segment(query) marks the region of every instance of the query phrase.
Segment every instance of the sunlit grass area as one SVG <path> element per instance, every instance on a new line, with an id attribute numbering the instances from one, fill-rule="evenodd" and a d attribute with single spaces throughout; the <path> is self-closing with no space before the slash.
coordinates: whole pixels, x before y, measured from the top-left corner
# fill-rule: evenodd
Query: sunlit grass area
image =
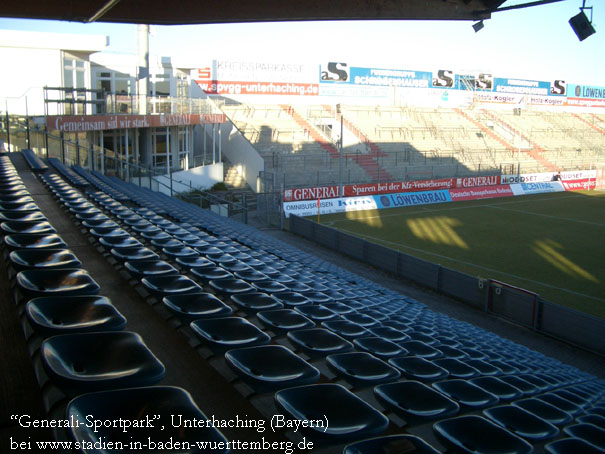
<path id="1" fill-rule="evenodd" d="M 479 277 L 497 279 L 540 294 L 544 299 L 605 318 L 605 192 L 591 191 L 585 192 L 545 194 L 512 198 L 493 199 L 373 211 L 322 215 L 321 223 L 370 240 L 376 243 Z"/>

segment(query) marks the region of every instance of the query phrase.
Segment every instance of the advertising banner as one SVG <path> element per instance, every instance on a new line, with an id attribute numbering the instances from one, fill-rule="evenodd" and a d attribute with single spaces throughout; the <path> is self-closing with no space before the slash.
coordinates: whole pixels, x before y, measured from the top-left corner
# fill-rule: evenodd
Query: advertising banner
<path id="1" fill-rule="evenodd" d="M 501 175 L 501 184 L 524 183 L 528 183 L 547 182 L 552 181 L 555 174 L 554 172 L 546 172 L 542 173 L 525 174 L 517 175 Z"/>
<path id="2" fill-rule="evenodd" d="M 563 186 L 566 191 L 591 190 L 597 189 L 597 178 L 585 178 L 583 179 L 562 181 Z"/>
<path id="3" fill-rule="evenodd" d="M 605 107 L 605 87 L 569 84 L 568 89 L 568 98 L 567 103 L 569 106 L 590 107 Z"/>
<path id="4" fill-rule="evenodd" d="M 563 184 L 559 181 L 553 181 L 549 182 L 523 183 L 510 184 L 510 188 L 515 196 L 522 195 L 533 194 L 548 193 L 557 192 L 561 192 L 565 191 Z"/>
<path id="5" fill-rule="evenodd" d="M 534 95 L 540 95 L 545 96 L 550 95 L 551 87 L 550 82 L 501 78 L 494 78 L 494 83 L 495 91 L 501 93 L 525 94 Z"/>
<path id="6" fill-rule="evenodd" d="M 438 190 L 436 191 L 430 191 L 406 193 L 397 193 L 374 196 L 379 209 L 401 207 L 450 202 L 452 201 L 448 190 Z"/>
<path id="7" fill-rule="evenodd" d="M 171 114 L 149 115 L 98 115 L 76 116 L 63 115 L 61 116 L 46 116 L 46 124 L 49 129 L 57 130 L 67 132 L 81 132 L 133 128 L 163 127 L 218 123 L 224 123 L 226 119 L 224 114 Z"/>
<path id="8" fill-rule="evenodd" d="M 471 200 L 506 197 L 510 197 L 514 195 L 509 185 L 497 185 L 495 186 L 490 186 L 475 188 L 467 188 L 451 189 L 449 192 L 451 198 L 453 202 Z"/>

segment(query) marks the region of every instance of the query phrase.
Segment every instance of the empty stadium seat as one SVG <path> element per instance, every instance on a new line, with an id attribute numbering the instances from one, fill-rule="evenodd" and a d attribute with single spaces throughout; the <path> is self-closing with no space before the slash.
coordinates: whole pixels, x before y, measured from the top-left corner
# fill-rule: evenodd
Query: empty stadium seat
<path id="1" fill-rule="evenodd" d="M 545 453 L 550 454 L 602 454 L 604 450 L 578 438 L 564 438 L 549 443 L 544 446 Z"/>
<path id="2" fill-rule="evenodd" d="M 595 425 L 588 423 L 580 423 L 567 426 L 562 430 L 569 436 L 580 439 L 592 445 L 605 450 L 605 430 Z"/>
<path id="3" fill-rule="evenodd" d="M 495 395 L 502 401 L 508 401 L 521 398 L 523 393 L 520 390 L 509 384 L 504 382 L 498 378 L 490 376 L 485 376 L 479 377 L 470 380 L 470 382 Z"/>
<path id="4" fill-rule="evenodd" d="M 455 415 L 460 411 L 460 407 L 457 403 L 431 388 L 417 381 L 410 380 L 380 385 L 374 388 L 374 392 L 380 402 L 384 404 L 400 416 L 410 424 L 417 424 L 432 420 L 441 419 Z"/>
<path id="5" fill-rule="evenodd" d="M 193 321 L 190 325 L 194 332 L 203 343 L 215 352 L 222 352 L 234 348 L 250 347 L 270 343 L 270 337 L 265 333 L 245 319 L 240 317 L 224 317 L 222 318 L 203 319 Z"/>
<path id="6" fill-rule="evenodd" d="M 213 279 L 208 282 L 209 287 L 213 289 L 217 293 L 225 298 L 229 298 L 232 295 L 247 293 L 250 293 L 255 291 L 254 287 L 243 280 L 232 277 L 228 277 L 224 278 L 218 279 Z"/>
<path id="7" fill-rule="evenodd" d="M 326 361 L 328 365 L 336 374 L 355 386 L 360 387 L 395 381 L 400 377 L 400 372 L 396 369 L 385 362 L 366 352 L 350 352 L 346 353 L 333 354 L 326 357 Z"/>
<path id="8" fill-rule="evenodd" d="M 275 395 L 275 400 L 279 408 L 292 418 L 312 422 L 307 428 L 300 428 L 303 432 L 319 438 L 344 439 L 357 439 L 377 435 L 385 431 L 389 423 L 386 417 L 355 395 L 340 385 L 336 384 L 314 384 L 277 391 Z"/>
<path id="9" fill-rule="evenodd" d="M 179 274 L 177 269 L 168 262 L 161 260 L 141 260 L 139 261 L 128 261 L 124 263 L 124 268 L 136 279 L 140 279 L 151 276 L 158 276 L 175 275 Z"/>
<path id="10" fill-rule="evenodd" d="M 572 421 L 573 417 L 568 413 L 544 401 L 537 398 L 526 398 L 528 399 L 523 399 L 512 402 L 512 405 L 517 406 L 534 414 L 544 420 L 556 426 L 562 426 Z"/>
<path id="11" fill-rule="evenodd" d="M 264 311 L 260 311 L 257 313 L 257 317 L 262 324 L 266 327 L 277 333 L 282 334 L 292 330 L 312 328 L 315 326 L 315 323 L 300 313 L 290 309 L 276 309 L 278 310 Z"/>
<path id="12" fill-rule="evenodd" d="M 177 450 L 184 454 L 193 454 L 200 451 L 196 448 L 198 442 L 211 442 L 222 443 L 223 449 L 216 449 L 212 452 L 227 454 L 226 438 L 214 427 L 201 424 L 185 426 L 184 421 L 204 421 L 208 419 L 195 403 L 190 394 L 181 388 L 162 386 L 152 386 L 90 393 L 79 396 L 72 400 L 67 407 L 66 418 L 80 422 L 69 428 L 72 438 L 82 444 L 86 442 L 92 444 L 100 440 L 108 440 L 128 446 L 134 446 L 130 443 L 140 443 L 148 446 L 150 440 L 162 444 L 162 449 L 170 443 L 184 443 L 196 447 L 190 450 Z M 145 421 L 149 419 L 152 423 L 150 427 L 141 426 L 131 430 L 112 425 L 97 427 L 86 423 L 85 415 L 93 415 L 97 421 Z M 176 428 L 170 422 L 174 414 L 178 417 Z M 160 424 L 165 424 L 165 430 L 159 431 Z"/>
<path id="13" fill-rule="evenodd" d="M 111 255 L 119 261 L 122 262 L 128 262 L 144 260 L 155 260 L 159 259 L 159 255 L 150 249 L 146 247 L 142 246 L 137 246 L 133 247 L 115 247 L 110 250 Z"/>
<path id="14" fill-rule="evenodd" d="M 177 274 L 163 274 L 159 275 L 147 275 L 141 279 L 141 283 L 153 294 L 161 296 L 191 293 L 202 292 L 202 288 L 193 280 L 185 276 Z"/>
<path id="15" fill-rule="evenodd" d="M 280 309 L 284 308 L 283 304 L 277 301 L 267 294 L 260 292 L 252 292 L 248 293 L 231 295 L 230 300 L 237 306 L 244 311 L 250 313 L 255 313 L 259 311 L 263 311 Z"/>
<path id="16" fill-rule="evenodd" d="M 435 423 L 433 428 L 439 439 L 447 446 L 456 452 L 491 454 L 501 453 L 514 454 L 529 454 L 533 452 L 532 445 L 503 428 L 479 416 L 469 415 L 467 416 L 460 416 Z"/>
<path id="17" fill-rule="evenodd" d="M 399 357 L 388 359 L 389 363 L 399 369 L 404 376 L 412 380 L 418 380 L 422 382 L 431 382 L 447 378 L 449 374 L 447 370 L 432 363 L 432 362 L 421 357 L 413 356 L 408 356 L 406 357 Z"/>
<path id="18" fill-rule="evenodd" d="M 84 392 L 149 385 L 157 383 L 164 377 L 165 369 L 163 365 L 147 347 L 139 335 L 131 332 L 115 331 L 111 332 L 100 332 L 56 335 L 43 341 L 40 353 L 45 368 L 51 380 L 68 395 L 76 395 Z"/>
<path id="19" fill-rule="evenodd" d="M 231 315 L 232 309 L 212 294 L 204 292 L 197 292 L 195 293 L 187 293 L 164 296 L 162 302 L 170 311 L 180 318 L 191 321 L 198 319 L 224 317 Z"/>
<path id="20" fill-rule="evenodd" d="M 366 329 L 355 323 L 351 322 L 347 320 L 326 320 L 321 323 L 322 327 L 334 332 L 337 334 L 346 338 L 354 338 L 362 336 L 369 336 L 370 334 Z M 324 310 L 330 312 L 333 316 L 337 316 L 327 309 L 324 308 Z M 318 307 L 317 305 L 312 307 Z"/>
<path id="21" fill-rule="evenodd" d="M 553 438 L 559 434 L 559 429 L 554 425 L 519 407 L 510 405 L 502 405 L 483 410 L 484 415 L 497 424 L 502 426 L 518 436 L 532 443 L 534 443 Z"/>
<path id="22" fill-rule="evenodd" d="M 324 357 L 330 354 L 347 352 L 353 349 L 353 345 L 349 342 L 331 331 L 321 328 L 306 329 L 288 332 L 287 337 L 293 344 L 297 348 L 311 357 Z"/>
<path id="23" fill-rule="evenodd" d="M 17 234 L 5 235 L 4 240 L 5 246 L 10 250 L 22 249 L 45 248 L 63 249 L 67 248 L 67 245 L 60 236 L 54 233 L 38 234 L 30 233 L 32 234 Z"/>
<path id="24" fill-rule="evenodd" d="M 40 249 L 19 249 L 12 251 L 9 255 L 9 260 L 14 268 L 19 271 L 27 269 L 47 269 L 70 268 L 81 268 L 81 263 L 71 250 L 65 249 L 44 248 Z"/>
<path id="25" fill-rule="evenodd" d="M 379 454 L 402 453 L 427 454 L 441 454 L 437 450 L 420 438 L 412 435 L 389 435 L 360 441 L 349 444 L 343 449 L 343 454 Z"/>
<path id="26" fill-rule="evenodd" d="M 122 330 L 126 325 L 126 319 L 111 303 L 106 296 L 72 296 L 42 297 L 34 298 L 27 302 L 25 309 L 26 316 L 33 329 L 44 337 L 59 334 L 78 332 L 107 331 Z"/>
<path id="27" fill-rule="evenodd" d="M 233 349 L 225 352 L 225 359 L 228 365 L 247 383 L 259 393 L 318 382 L 320 375 L 319 371 L 288 349 L 279 345 L 264 345 L 253 347 Z"/>
<path id="28" fill-rule="evenodd" d="M 366 351 L 380 358 L 385 359 L 392 358 L 400 356 L 404 356 L 408 354 L 407 350 L 396 343 L 376 336 L 371 336 L 369 337 L 360 337 L 353 340 L 355 346 L 364 351 Z"/>
<path id="29" fill-rule="evenodd" d="M 2 235 L 19 234 L 45 234 L 56 233 L 56 231 L 48 221 L 5 221 L 0 224 L 0 228 L 2 231 Z"/>
<path id="30" fill-rule="evenodd" d="M 438 391 L 444 394 L 461 405 L 464 411 L 468 411 L 470 408 L 474 410 L 494 405 L 498 403 L 498 398 L 494 395 L 471 383 L 462 379 L 449 379 L 431 384 Z"/>
<path id="31" fill-rule="evenodd" d="M 98 293 L 100 288 L 99 286 L 86 271 L 79 269 L 71 269 L 55 269 L 41 270 L 37 269 L 20 271 L 16 277 L 17 284 L 22 293 L 29 299 L 40 296 L 57 296 L 94 295 Z"/>

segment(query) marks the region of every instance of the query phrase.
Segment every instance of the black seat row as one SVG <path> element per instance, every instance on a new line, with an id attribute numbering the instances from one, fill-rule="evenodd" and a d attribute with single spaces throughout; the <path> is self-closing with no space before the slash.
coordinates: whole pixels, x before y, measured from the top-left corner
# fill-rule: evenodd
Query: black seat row
<path id="1" fill-rule="evenodd" d="M 51 418 L 64 418 L 66 412 L 83 422 L 84 415 L 92 414 L 96 417 L 119 414 L 128 419 L 134 420 L 152 410 L 169 418 L 171 414 L 186 414 L 192 417 L 206 419 L 204 415 L 187 392 L 179 388 L 154 385 L 160 382 L 165 374 L 165 367 L 148 348 L 137 333 L 125 331 L 126 321 L 108 298 L 98 295 L 101 289 L 41 212 L 23 184 L 9 157 L 3 154 L 0 158 L 0 182 L 2 202 L 11 203 L 1 207 L 0 214 L 4 215 L 0 230 L 9 277 L 14 281 L 15 299 L 22 317 L 22 323 L 30 348 L 35 371 L 44 396 L 44 407 Z M 227 441 L 217 429 L 169 430 L 165 439 L 197 441 L 203 440 L 223 442 Z M 52 185 L 63 202 L 78 205 L 81 196 L 55 174 L 43 173 L 40 179 Z M 99 435 L 83 424 L 69 431 L 55 430 L 57 440 L 70 439 L 94 442 Z M 101 436 L 117 439 L 121 437 L 118 431 L 106 428 Z M 163 440 L 155 432 L 154 439 Z M 116 398 L 119 393 L 126 397 Z"/>

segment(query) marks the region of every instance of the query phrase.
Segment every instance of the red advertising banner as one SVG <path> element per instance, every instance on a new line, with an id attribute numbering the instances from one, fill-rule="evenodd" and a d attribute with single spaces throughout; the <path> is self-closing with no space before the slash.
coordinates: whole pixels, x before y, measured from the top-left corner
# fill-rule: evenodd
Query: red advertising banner
<path id="1" fill-rule="evenodd" d="M 159 127 L 180 126 L 202 124 L 224 123 L 226 119 L 224 114 L 221 113 L 217 114 L 170 114 L 148 115 L 114 115 L 60 116 L 47 116 L 46 119 L 47 128 L 67 132 L 81 132 L 105 130 L 135 128 Z"/>
<path id="2" fill-rule="evenodd" d="M 476 188 L 464 188 L 452 189 L 449 191 L 452 202 L 461 201 L 483 199 L 490 198 L 509 197 L 514 195 L 509 185 L 496 185 L 494 186 L 487 186 Z"/>
<path id="3" fill-rule="evenodd" d="M 366 195 L 373 195 L 393 193 L 448 189 L 457 188 L 466 188 L 499 185 L 501 184 L 501 179 L 499 175 L 494 176 L 488 176 L 426 180 L 398 182 L 344 185 L 343 190 L 344 197 L 354 197 Z M 337 185 L 310 188 L 298 188 L 284 191 L 284 202 L 318 199 L 335 198 L 340 196 Z"/>
<path id="4" fill-rule="evenodd" d="M 195 81 L 206 94 L 230 94 L 253 95 L 288 95 L 315 96 L 319 96 L 319 84 L 311 83 L 285 82 L 244 81 L 212 81 L 196 80 Z"/>
<path id="5" fill-rule="evenodd" d="M 562 183 L 566 191 L 589 190 L 593 190 L 597 188 L 597 178 L 586 178 L 585 179 L 571 180 L 563 180 Z"/>

